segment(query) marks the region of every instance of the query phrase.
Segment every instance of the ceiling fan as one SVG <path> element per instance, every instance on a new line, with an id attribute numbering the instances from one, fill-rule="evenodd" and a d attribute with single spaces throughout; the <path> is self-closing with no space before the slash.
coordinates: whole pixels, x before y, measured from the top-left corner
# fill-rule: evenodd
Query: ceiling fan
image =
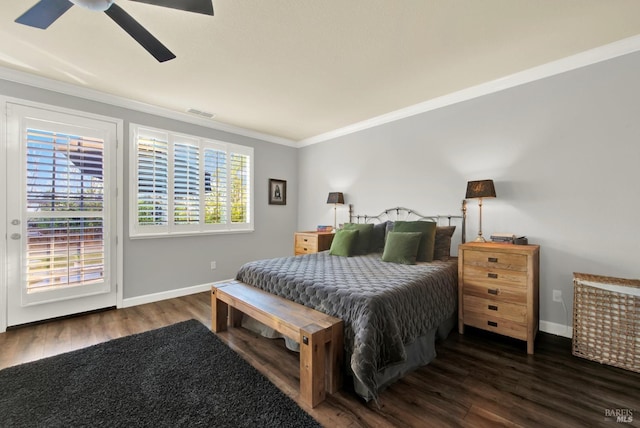
<path id="1" fill-rule="evenodd" d="M 130 15 L 111 0 L 41 0 L 14 21 L 18 23 L 42 29 L 46 29 L 74 5 L 80 6 L 93 11 L 103 11 L 160 62 L 171 60 L 176 56 Z M 213 16 L 213 8 L 211 0 L 130 0 L 143 3 Z"/>

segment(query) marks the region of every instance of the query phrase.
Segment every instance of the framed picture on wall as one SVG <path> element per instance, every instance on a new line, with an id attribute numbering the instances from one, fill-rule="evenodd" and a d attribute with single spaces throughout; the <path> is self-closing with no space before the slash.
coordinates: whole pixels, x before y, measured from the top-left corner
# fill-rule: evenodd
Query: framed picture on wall
<path id="1" fill-rule="evenodd" d="M 274 179 L 269 179 L 269 205 L 286 205 L 286 180 Z"/>

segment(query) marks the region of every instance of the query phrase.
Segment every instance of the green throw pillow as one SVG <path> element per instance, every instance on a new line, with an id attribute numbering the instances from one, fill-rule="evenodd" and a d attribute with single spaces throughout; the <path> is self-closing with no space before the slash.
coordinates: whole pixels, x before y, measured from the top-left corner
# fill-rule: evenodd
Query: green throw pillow
<path id="1" fill-rule="evenodd" d="M 362 255 L 369 253 L 371 238 L 372 238 L 374 225 L 370 224 L 347 223 L 343 226 L 345 230 L 356 230 L 360 232 L 356 240 L 354 250 L 354 254 Z"/>
<path id="2" fill-rule="evenodd" d="M 358 230 L 346 230 L 338 230 L 335 235 L 330 248 L 329 254 L 333 255 L 349 257 L 353 254 L 353 249 L 358 236 L 359 232 Z"/>
<path id="3" fill-rule="evenodd" d="M 390 232 L 387 237 L 387 238 L 382 257 L 382 261 L 389 262 L 407 264 L 415 264 L 419 246 L 422 238 L 422 233 L 418 232 Z"/>
<path id="4" fill-rule="evenodd" d="M 395 232 L 420 232 L 423 234 L 418 251 L 417 257 L 417 261 L 425 261 L 429 262 L 433 261 L 434 257 L 435 236 L 437 224 L 435 222 L 423 221 L 396 221 L 393 230 Z"/>

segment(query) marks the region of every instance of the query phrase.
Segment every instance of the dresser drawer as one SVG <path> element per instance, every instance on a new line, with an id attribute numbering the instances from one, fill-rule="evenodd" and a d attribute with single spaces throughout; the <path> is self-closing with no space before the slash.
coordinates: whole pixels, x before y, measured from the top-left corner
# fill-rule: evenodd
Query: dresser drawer
<path id="1" fill-rule="evenodd" d="M 465 265 L 465 269 L 464 278 L 465 284 L 484 285 L 491 287 L 495 287 L 504 285 L 508 286 L 526 288 L 527 286 L 527 271 L 517 271 L 494 268 L 490 269 L 486 267 L 471 265 Z"/>
<path id="2" fill-rule="evenodd" d="M 527 304 L 527 292 L 526 288 L 521 288 L 502 285 L 498 286 L 468 283 L 464 282 L 463 289 L 464 296 L 469 295 L 492 300 L 497 301 L 510 303 L 523 304 Z"/>
<path id="3" fill-rule="evenodd" d="M 489 317 L 497 317 L 513 321 L 519 323 L 525 324 L 527 320 L 527 310 L 526 305 L 522 304 L 507 303 L 496 299 L 487 299 L 468 295 L 464 295 L 464 302 L 465 320 L 468 315 L 474 313 Z"/>
<path id="4" fill-rule="evenodd" d="M 526 272 L 527 268 L 527 256 L 522 254 L 516 254 L 499 251 L 470 251 L 466 250 L 464 256 L 464 264 L 470 266 L 476 266 L 491 269 L 499 269 L 515 271 L 521 271 Z"/>
<path id="5" fill-rule="evenodd" d="M 295 246 L 294 250 L 296 255 L 303 254 L 307 254 L 314 253 L 318 252 L 318 237 L 310 235 L 296 235 L 295 240 Z"/>
<path id="6" fill-rule="evenodd" d="M 294 236 L 294 254 L 297 255 L 314 253 L 327 250 L 330 248 L 334 235 L 333 233 L 323 232 L 296 232 Z"/>
<path id="7" fill-rule="evenodd" d="M 539 245 L 517 245 L 497 243 L 484 243 L 474 242 L 459 245 L 458 286 L 458 295 L 459 334 L 464 334 L 464 326 L 468 325 L 526 341 L 528 354 L 533 354 L 535 337 L 538 330 L 539 295 Z"/>
<path id="8" fill-rule="evenodd" d="M 314 234 L 295 234 L 295 244 L 296 250 L 301 249 L 305 247 L 309 248 L 315 252 L 315 250 L 318 246 L 318 236 Z"/>
<path id="9" fill-rule="evenodd" d="M 496 317 L 492 317 L 488 315 L 465 311 L 464 319 L 464 323 L 471 326 L 522 340 L 527 340 L 527 328 L 526 324 L 522 324 L 502 318 Z"/>

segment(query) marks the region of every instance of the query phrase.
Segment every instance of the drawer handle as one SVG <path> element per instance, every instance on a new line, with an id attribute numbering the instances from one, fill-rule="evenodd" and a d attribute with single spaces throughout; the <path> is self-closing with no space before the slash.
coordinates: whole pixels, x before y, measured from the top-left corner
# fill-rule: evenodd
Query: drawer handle
<path id="1" fill-rule="evenodd" d="M 308 242 L 308 239 L 306 238 L 303 239 L 304 242 Z"/>
<path id="2" fill-rule="evenodd" d="M 487 275 L 489 278 L 496 279 L 498 278 L 498 274 L 494 273 L 488 273 Z"/>
<path id="3" fill-rule="evenodd" d="M 488 289 L 488 294 L 497 295 L 498 293 L 498 289 Z"/>
<path id="4" fill-rule="evenodd" d="M 498 262 L 498 258 L 494 257 L 489 257 L 487 262 L 496 263 Z"/>
<path id="5" fill-rule="evenodd" d="M 488 309 L 491 310 L 496 311 L 498 310 L 498 306 L 494 305 L 488 305 Z"/>
<path id="6" fill-rule="evenodd" d="M 496 327 L 498 326 L 498 323 L 497 322 L 489 321 L 487 323 L 489 326 Z"/>
<path id="7" fill-rule="evenodd" d="M 304 251 L 308 251 L 308 249 L 307 248 L 303 248 Z"/>

